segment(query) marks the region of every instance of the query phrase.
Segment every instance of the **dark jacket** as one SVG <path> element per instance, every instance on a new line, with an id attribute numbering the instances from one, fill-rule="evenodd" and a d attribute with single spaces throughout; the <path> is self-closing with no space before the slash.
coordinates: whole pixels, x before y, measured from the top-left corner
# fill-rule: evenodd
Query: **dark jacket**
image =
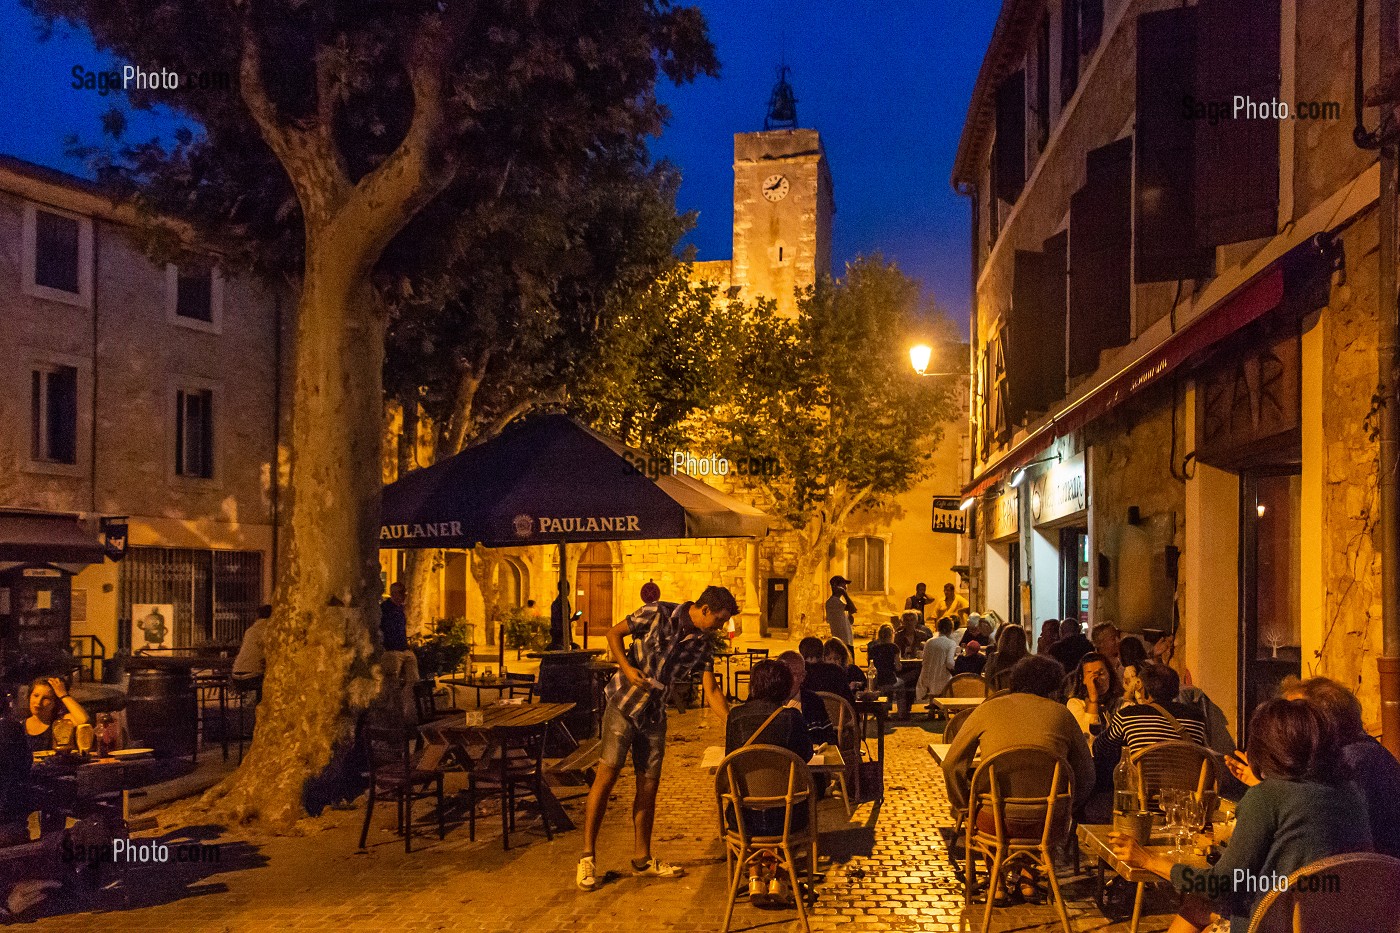
<path id="1" fill-rule="evenodd" d="M 834 694 L 853 704 L 854 700 L 847 671 L 837 665 L 824 662 L 806 664 L 806 677 L 802 687 L 807 690 Z"/>
<path id="2" fill-rule="evenodd" d="M 32 754 L 26 739 L 23 725 L 10 717 L 0 717 L 0 824 L 22 821 L 27 819 L 29 813 L 28 778 L 32 763 Z"/>
<path id="3" fill-rule="evenodd" d="M 1083 656 L 1093 650 L 1092 642 L 1081 633 L 1056 642 L 1050 650 L 1050 655 L 1062 665 L 1067 673 L 1073 671 Z"/>
<path id="4" fill-rule="evenodd" d="M 1400 858 L 1400 763 L 1374 738 L 1367 736 L 1343 747 L 1343 757 L 1366 803 L 1376 852 Z"/>
<path id="5" fill-rule="evenodd" d="M 775 745 L 791 751 L 805 762 L 812 758 L 813 748 L 806 724 L 800 712 L 794 709 L 788 708 L 778 714 L 751 744 Z M 727 754 L 743 746 L 763 724 L 779 705 L 770 701 L 753 699 L 731 709 L 727 719 L 725 748 Z"/>
<path id="6" fill-rule="evenodd" d="M 390 599 L 385 599 L 381 605 L 381 629 L 384 651 L 407 651 L 409 647 L 407 639 L 407 619 L 404 610 Z"/>
<path id="7" fill-rule="evenodd" d="M 898 680 L 898 662 L 900 655 L 900 650 L 893 642 L 887 643 L 881 643 L 877 641 L 870 644 L 867 652 L 868 660 L 876 667 L 878 686 L 890 686 Z"/>

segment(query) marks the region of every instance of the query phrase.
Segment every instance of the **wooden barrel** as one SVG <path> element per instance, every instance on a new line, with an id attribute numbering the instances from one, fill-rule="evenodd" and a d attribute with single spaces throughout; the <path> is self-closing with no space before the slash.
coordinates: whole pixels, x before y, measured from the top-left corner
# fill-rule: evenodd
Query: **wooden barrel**
<path id="1" fill-rule="evenodd" d="M 596 731 L 595 721 L 596 713 L 594 684 L 595 675 L 589 664 L 599 652 L 593 651 L 547 651 L 536 654 L 540 659 L 538 678 L 538 693 L 541 703 L 575 703 L 575 708 L 563 717 L 563 721 L 574 738 L 580 740 L 594 736 Z"/>
<path id="2" fill-rule="evenodd" d="M 129 680 L 125 707 L 130 746 L 152 748 L 158 758 L 194 755 L 197 736 L 198 714 L 196 693 L 190 669 L 172 666 L 129 668 Z"/>

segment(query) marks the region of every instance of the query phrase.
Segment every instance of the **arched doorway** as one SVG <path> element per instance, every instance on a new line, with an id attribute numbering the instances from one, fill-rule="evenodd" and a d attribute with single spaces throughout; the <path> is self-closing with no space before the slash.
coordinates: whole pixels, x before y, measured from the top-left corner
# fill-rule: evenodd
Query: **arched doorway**
<path id="1" fill-rule="evenodd" d="M 613 599 L 614 577 L 617 567 L 607 544 L 599 542 L 590 543 L 581 557 L 577 572 L 577 598 L 575 609 L 584 611 L 582 622 L 587 622 L 589 636 L 602 636 L 614 624 L 613 613 Z"/>

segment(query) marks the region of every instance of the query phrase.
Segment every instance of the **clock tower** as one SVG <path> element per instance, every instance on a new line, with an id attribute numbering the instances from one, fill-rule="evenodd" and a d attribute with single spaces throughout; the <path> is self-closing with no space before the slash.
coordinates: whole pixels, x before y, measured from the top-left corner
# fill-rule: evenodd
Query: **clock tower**
<path id="1" fill-rule="evenodd" d="M 831 275 L 831 228 L 835 207 L 830 172 L 818 131 L 797 128 L 796 102 L 782 66 L 763 131 L 734 135 L 734 215 L 731 284 L 740 288 L 746 300 L 763 297 L 775 300 L 781 315 L 796 316 L 795 290 L 812 286 L 819 277 Z"/>

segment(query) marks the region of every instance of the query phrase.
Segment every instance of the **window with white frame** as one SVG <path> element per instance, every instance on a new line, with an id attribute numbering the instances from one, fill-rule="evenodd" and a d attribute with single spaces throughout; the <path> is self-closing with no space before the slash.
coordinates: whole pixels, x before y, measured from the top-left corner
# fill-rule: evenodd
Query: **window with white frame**
<path id="1" fill-rule="evenodd" d="M 176 393 L 176 423 L 175 427 L 176 471 L 177 475 L 196 478 L 213 478 L 214 443 L 213 392 L 208 389 L 179 389 Z"/>
<path id="2" fill-rule="evenodd" d="M 223 280 L 218 271 L 210 263 L 199 261 L 167 265 L 167 308 L 169 321 L 201 330 L 217 333 L 221 327 L 223 296 Z"/>
<path id="3" fill-rule="evenodd" d="M 854 592 L 881 593 L 885 591 L 886 542 L 881 538 L 872 536 L 851 537 L 847 541 L 847 566 L 846 577 L 851 581 L 850 587 Z"/>
<path id="4" fill-rule="evenodd" d="M 38 365 L 31 370 L 31 459 L 37 462 L 72 464 L 77 463 L 77 407 L 78 373 L 76 367 L 61 365 Z"/>
<path id="5" fill-rule="evenodd" d="M 91 300 L 92 227 L 90 219 L 84 216 L 34 204 L 26 204 L 24 213 L 23 276 L 24 291 L 35 296 L 86 307 Z"/>

